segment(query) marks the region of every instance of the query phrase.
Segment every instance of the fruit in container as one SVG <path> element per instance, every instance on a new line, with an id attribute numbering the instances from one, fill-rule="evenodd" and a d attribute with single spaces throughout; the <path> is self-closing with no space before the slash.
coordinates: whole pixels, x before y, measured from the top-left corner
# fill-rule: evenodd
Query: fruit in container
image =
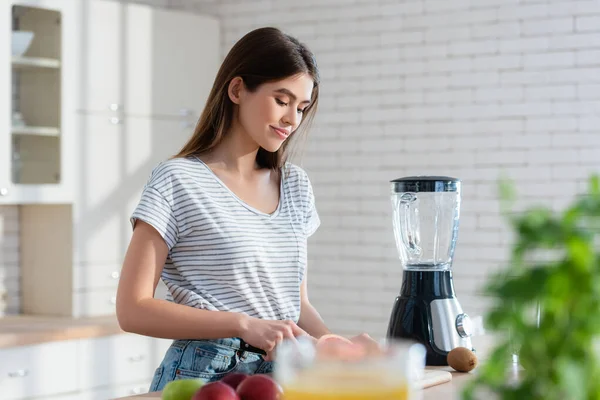
<path id="1" fill-rule="evenodd" d="M 333 334 L 325 334 L 320 337 L 317 341 L 317 346 L 321 345 L 330 344 L 352 344 L 351 340 L 345 337 L 339 335 Z"/>
<path id="2" fill-rule="evenodd" d="M 369 356 L 380 356 L 384 354 L 384 351 L 379 343 L 375 340 L 369 335 L 364 333 L 350 339 L 353 343 L 361 345 Z"/>
<path id="3" fill-rule="evenodd" d="M 236 392 L 232 387 L 227 384 L 220 381 L 216 381 L 204 385 L 194 394 L 191 400 L 240 400 L 240 398 Z"/>
<path id="4" fill-rule="evenodd" d="M 169 381 L 165 386 L 162 392 L 161 399 L 164 400 L 190 400 L 198 390 L 202 388 L 204 384 L 204 381 L 200 379 L 178 379 L 180 380 Z"/>
<path id="5" fill-rule="evenodd" d="M 221 382 L 226 384 L 230 386 L 235 390 L 236 390 L 240 383 L 245 380 L 248 376 L 247 374 L 241 373 L 237 373 L 233 372 L 235 373 L 230 373 L 220 380 Z"/>
<path id="6" fill-rule="evenodd" d="M 316 350 L 317 358 L 325 360 L 327 359 L 345 361 L 356 361 L 364 358 L 367 354 L 367 350 L 361 343 L 355 343 L 344 337 L 333 334 L 327 334 L 319 338 L 315 346 Z"/>
<path id="7" fill-rule="evenodd" d="M 282 399 L 282 390 L 278 383 L 272 378 L 263 374 L 256 374 L 248 377 L 241 382 L 237 388 L 236 391 L 241 400 L 278 400 Z"/>

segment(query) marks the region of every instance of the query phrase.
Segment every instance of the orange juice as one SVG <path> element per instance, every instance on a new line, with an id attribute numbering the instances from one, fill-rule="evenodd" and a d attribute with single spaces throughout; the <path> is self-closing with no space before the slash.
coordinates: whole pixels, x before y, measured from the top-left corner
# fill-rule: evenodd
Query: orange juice
<path id="1" fill-rule="evenodd" d="M 293 382 L 283 386 L 283 400 L 409 400 L 409 389 L 407 383 L 387 371 L 329 370 L 324 369 L 302 371 Z"/>
<path id="2" fill-rule="evenodd" d="M 309 391 L 298 388 L 284 388 L 283 400 L 408 400 L 408 391 L 406 387 L 402 386 L 395 389 L 393 388 L 375 388 L 367 389 L 363 392 L 346 392 L 342 390 L 338 391 Z"/>

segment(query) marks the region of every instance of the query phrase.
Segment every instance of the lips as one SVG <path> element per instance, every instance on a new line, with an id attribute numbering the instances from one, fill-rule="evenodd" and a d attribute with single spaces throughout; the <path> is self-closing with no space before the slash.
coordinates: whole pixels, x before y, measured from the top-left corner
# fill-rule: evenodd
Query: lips
<path id="1" fill-rule="evenodd" d="M 290 134 L 290 132 L 284 129 L 278 128 L 276 128 L 272 126 L 270 126 L 271 129 L 283 139 L 286 139 Z"/>

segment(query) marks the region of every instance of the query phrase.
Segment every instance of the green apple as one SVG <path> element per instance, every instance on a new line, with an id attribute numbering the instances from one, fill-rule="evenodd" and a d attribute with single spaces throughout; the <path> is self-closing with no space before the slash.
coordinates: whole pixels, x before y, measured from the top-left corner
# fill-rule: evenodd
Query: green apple
<path id="1" fill-rule="evenodd" d="M 204 382 L 200 379 L 182 379 L 173 381 L 167 383 L 163 389 L 161 399 L 164 400 L 190 400 L 195 393 L 203 386 Z"/>

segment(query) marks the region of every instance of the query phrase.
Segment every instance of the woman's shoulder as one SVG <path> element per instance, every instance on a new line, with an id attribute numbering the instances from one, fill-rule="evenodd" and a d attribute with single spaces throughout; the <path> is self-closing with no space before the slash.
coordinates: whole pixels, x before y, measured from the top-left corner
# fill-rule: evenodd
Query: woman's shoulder
<path id="1" fill-rule="evenodd" d="M 286 162 L 283 169 L 284 178 L 290 183 L 305 183 L 308 179 L 308 175 L 304 168 L 296 164 L 290 162 Z"/>
<path id="2" fill-rule="evenodd" d="M 159 162 L 152 170 L 148 181 L 148 185 L 157 185 L 172 184 L 183 180 L 200 172 L 198 161 L 192 158 L 177 157 Z"/>
<path id="3" fill-rule="evenodd" d="M 309 175 L 305 169 L 299 165 L 287 162 L 284 167 L 284 179 L 287 179 L 288 186 L 293 187 L 297 187 L 299 188 L 298 192 L 305 194 L 308 192 L 312 192 L 312 188 L 310 180 Z"/>

